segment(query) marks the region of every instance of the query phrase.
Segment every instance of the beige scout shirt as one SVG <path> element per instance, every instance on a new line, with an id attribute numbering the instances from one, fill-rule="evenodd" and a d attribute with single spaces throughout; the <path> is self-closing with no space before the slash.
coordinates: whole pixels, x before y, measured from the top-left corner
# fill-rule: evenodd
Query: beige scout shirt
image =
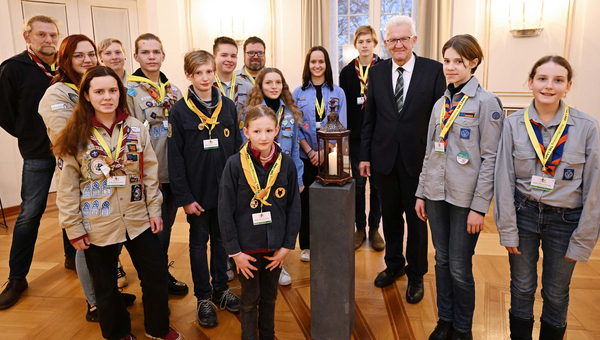
<path id="1" fill-rule="evenodd" d="M 125 121 L 131 128 L 124 157 L 129 153 L 137 155 L 137 159 L 125 167 L 126 175 L 117 170 L 117 175 L 126 177 L 125 187 L 108 187 L 107 179 L 100 169 L 101 165 L 106 166 L 104 159 L 95 152 L 95 148 L 91 142 L 75 156 L 68 156 L 58 160 L 62 173 L 57 192 L 57 205 L 59 209 L 59 223 L 66 231 L 69 239 L 75 239 L 87 234 L 90 242 L 97 246 L 105 246 L 125 242 L 127 234 L 132 240 L 150 227 L 149 218 L 161 216 L 162 195 L 159 190 L 157 158 L 151 145 L 149 133 L 137 119 L 129 116 Z M 114 127 L 111 137 L 103 128 L 97 128 L 110 148 L 117 148 L 120 123 Z M 142 191 L 140 165 L 143 160 L 143 174 L 144 194 Z"/>
<path id="2" fill-rule="evenodd" d="M 480 87 L 476 77 L 472 77 L 463 88 L 451 101 L 453 105 L 463 93 L 469 96 L 459 115 L 448 131 L 448 142 L 444 153 L 435 153 L 434 144 L 441 141 L 440 134 L 441 130 L 440 121 L 441 110 L 446 98 L 451 95 L 447 89 L 444 96 L 438 100 L 434 106 L 429 124 L 427 148 L 416 194 L 418 198 L 426 198 L 430 200 L 445 201 L 458 207 L 469 208 L 477 212 L 486 213 L 490 206 L 493 194 L 494 180 L 494 167 L 496 159 L 496 154 L 501 133 L 503 114 L 502 104 L 496 95 Z M 466 152 L 468 156 L 468 162 L 462 166 L 458 161 L 457 157 L 460 152 Z"/>
<path id="3" fill-rule="evenodd" d="M 528 135 L 524 121 L 524 109 L 508 116 L 504 123 L 502 138 L 499 146 L 495 172 L 494 215 L 500 238 L 501 245 L 511 247 L 519 247 L 519 239 L 514 195 L 516 189 L 531 200 L 557 207 L 573 209 L 583 207 L 578 226 L 572 234 L 566 256 L 577 261 L 587 262 L 598 239 L 600 228 L 600 139 L 598 123 L 596 119 L 582 112 L 570 107 L 570 115 L 567 122 L 569 129 L 561 160 L 555 169 L 555 175 L 544 175 L 555 180 L 554 190 L 550 191 L 532 188 L 530 184 L 533 175 L 542 176 L 542 168 Z M 543 144 L 547 147 L 560 123 L 565 106 L 563 100 L 555 117 L 548 125 L 543 124 L 536 111 L 532 100 L 529 110 L 530 119 L 540 124 Z"/>
<path id="4" fill-rule="evenodd" d="M 62 82 L 58 82 L 49 87 L 42 98 L 39 104 L 38 111 L 42 117 L 47 128 L 48 137 L 53 144 L 55 143 L 61 130 L 66 124 L 74 109 L 78 99 L 78 92 L 73 89 Z"/>
<path id="5" fill-rule="evenodd" d="M 165 116 L 162 103 L 159 103 L 151 97 L 147 90 L 142 87 L 139 82 L 128 80 L 125 84 L 127 91 L 127 95 L 128 105 L 131 110 L 130 114 L 142 122 L 148 121 L 148 129 L 152 144 L 157 157 L 159 166 L 158 171 L 158 178 L 160 183 L 169 183 L 168 168 L 168 155 L 167 151 L 168 147 L 168 138 L 170 131 L 168 120 L 168 116 Z M 173 106 L 176 101 L 182 98 L 181 91 L 175 86 L 171 84 L 171 88 L 175 99 L 170 101 Z M 148 83 L 152 82 L 148 79 Z"/>

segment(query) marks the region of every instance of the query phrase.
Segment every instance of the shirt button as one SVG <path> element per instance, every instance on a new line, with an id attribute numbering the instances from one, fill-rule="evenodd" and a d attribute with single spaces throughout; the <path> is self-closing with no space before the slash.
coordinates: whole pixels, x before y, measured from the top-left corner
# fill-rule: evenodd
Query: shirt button
<path id="1" fill-rule="evenodd" d="M 127 215 L 123 214 L 123 218 L 124 217 Z"/>
<path id="2" fill-rule="evenodd" d="M 121 200 L 123 200 L 122 196 L 120 199 Z"/>
<path id="3" fill-rule="evenodd" d="M 440 182 L 440 186 L 443 186 L 443 182 Z"/>

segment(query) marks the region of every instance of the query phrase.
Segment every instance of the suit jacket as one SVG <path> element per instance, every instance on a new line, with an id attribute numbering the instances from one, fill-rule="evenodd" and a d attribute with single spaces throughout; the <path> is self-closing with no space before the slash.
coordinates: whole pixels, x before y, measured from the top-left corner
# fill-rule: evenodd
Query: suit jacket
<path id="1" fill-rule="evenodd" d="M 373 66 L 369 72 L 369 87 L 361 137 L 360 161 L 370 161 L 372 170 L 384 174 L 388 174 L 392 171 L 397 157 L 401 157 L 401 161 L 410 176 L 419 176 L 421 169 L 426 149 L 428 124 L 433 107 L 436 101 L 443 95 L 446 85 L 441 63 L 430 59 L 419 57 L 413 54 L 416 59 L 412 76 L 402 110 L 398 114 L 392 84 L 392 69 L 393 63 L 391 58 Z"/>

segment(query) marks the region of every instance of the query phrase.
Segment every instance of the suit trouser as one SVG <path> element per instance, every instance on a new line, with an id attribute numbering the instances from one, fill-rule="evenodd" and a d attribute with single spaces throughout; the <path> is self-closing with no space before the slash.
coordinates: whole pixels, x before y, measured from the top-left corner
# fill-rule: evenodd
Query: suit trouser
<path id="1" fill-rule="evenodd" d="M 371 170 L 378 185 L 382 208 L 383 228 L 386 244 L 385 262 L 388 269 L 399 270 L 408 262 L 406 269 L 407 276 L 411 278 L 423 276 L 428 270 L 427 254 L 428 240 L 427 224 L 418 218 L 414 208 L 416 200 L 415 194 L 418 184 L 418 176 L 411 176 L 407 171 L 401 159 L 399 153 L 392 171 L 388 175 Z M 404 219 L 403 214 L 405 214 L 408 227 L 406 254 L 406 260 L 403 254 L 404 242 Z"/>

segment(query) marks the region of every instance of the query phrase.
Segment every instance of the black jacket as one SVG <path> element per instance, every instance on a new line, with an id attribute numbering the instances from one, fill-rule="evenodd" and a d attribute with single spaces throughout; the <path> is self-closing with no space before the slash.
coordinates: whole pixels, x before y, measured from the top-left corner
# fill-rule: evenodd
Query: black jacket
<path id="1" fill-rule="evenodd" d="M 221 97 L 223 104 L 218 119 L 218 123 L 212 131 L 212 139 L 218 138 L 219 145 L 217 149 L 204 150 L 203 141 L 209 139 L 208 127 L 199 130 L 200 119 L 187 105 L 184 99 L 179 101 L 171 108 L 169 120 L 171 131 L 168 142 L 168 154 L 169 176 L 170 185 L 175 197 L 176 206 L 182 206 L 196 202 L 205 209 L 212 209 L 217 207 L 219 182 L 227 159 L 238 151 L 242 142 L 237 120 L 237 112 L 234 102 L 225 97 Z M 196 107 L 209 117 L 212 116 L 205 107 L 196 103 Z M 218 88 L 213 87 L 213 99 L 220 97 Z"/>
<path id="2" fill-rule="evenodd" d="M 361 104 L 357 104 L 357 98 L 360 96 L 361 84 L 355 68 L 355 59 L 353 59 L 340 71 L 339 86 L 343 89 L 346 96 L 347 116 L 347 128 L 351 131 L 350 136 L 351 139 L 360 139 L 362 128 L 365 109 L 361 109 L 363 105 Z M 383 60 L 376 56 L 375 64 L 379 64 Z"/>
<path id="3" fill-rule="evenodd" d="M 41 99 L 50 85 L 51 80 L 28 55 L 27 50 L 4 61 L 0 66 L 0 101 L 2 105 L 0 112 L 0 126 L 11 135 L 17 138 L 21 155 L 25 159 L 33 159 L 54 158 L 50 148 L 50 141 L 47 135 L 46 127 L 38 111 L 38 106 Z M 49 72 L 53 73 L 48 65 L 44 65 Z"/>
<path id="4" fill-rule="evenodd" d="M 401 161 L 409 175 L 415 177 L 420 174 L 426 149 L 428 125 L 434 104 L 443 94 L 446 86 L 441 63 L 433 60 L 413 55 L 416 60 L 407 95 L 404 101 L 403 109 L 398 113 L 392 86 L 392 58 L 388 59 L 372 67 L 369 72 L 369 86 L 361 139 L 360 161 L 370 161 L 372 170 L 384 174 L 389 174 L 395 165 L 397 157 L 401 157 Z"/>
<path id="5" fill-rule="evenodd" d="M 275 251 L 281 248 L 294 249 L 298 232 L 300 228 L 301 210 L 296 166 L 290 156 L 282 153 L 282 162 L 279 174 L 267 200 L 272 206 L 263 206 L 263 212 L 271 211 L 272 224 L 253 225 L 252 213 L 260 213 L 260 203 L 258 208 L 252 210 L 250 203 L 254 195 L 245 177 L 241 163 L 239 152 L 229 158 L 225 167 L 220 185 L 218 214 L 220 228 L 224 246 L 229 256 L 241 252 L 247 252 L 261 250 Z M 266 171 L 259 161 L 251 155 L 261 187 L 265 187 L 268 175 L 272 167 L 272 162 Z M 278 154 L 282 150 L 278 148 Z"/>

